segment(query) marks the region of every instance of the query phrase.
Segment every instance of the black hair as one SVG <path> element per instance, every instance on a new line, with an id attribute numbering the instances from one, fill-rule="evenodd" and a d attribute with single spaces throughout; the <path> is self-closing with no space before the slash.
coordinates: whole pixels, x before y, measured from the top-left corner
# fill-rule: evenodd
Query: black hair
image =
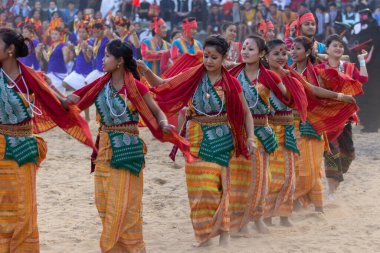
<path id="1" fill-rule="evenodd" d="M 105 28 L 104 24 L 100 23 L 95 23 L 95 25 L 94 23 L 92 27 L 95 29 L 99 29 L 104 30 Z"/>
<path id="2" fill-rule="evenodd" d="M 181 31 L 177 30 L 178 31 L 173 31 L 170 36 L 171 41 L 176 35 L 181 33 Z"/>
<path id="3" fill-rule="evenodd" d="M 286 45 L 284 41 L 279 39 L 274 39 L 267 42 L 268 53 L 276 47 L 280 45 Z"/>
<path id="4" fill-rule="evenodd" d="M 188 17 L 190 18 L 186 18 L 183 20 L 183 24 L 184 24 L 186 19 L 189 21 L 187 22 L 191 22 L 197 19 L 194 17 Z"/>
<path id="5" fill-rule="evenodd" d="M 207 38 L 206 39 L 203 46 L 204 50 L 207 47 L 214 47 L 218 53 L 219 53 L 223 56 L 225 56 L 227 53 L 229 49 L 229 45 L 225 39 L 220 35 L 212 35 Z"/>
<path id="6" fill-rule="evenodd" d="M 228 27 L 233 26 L 237 27 L 235 26 L 237 25 L 231 22 L 226 21 L 228 22 L 223 23 L 221 27 L 222 32 L 226 32 L 228 28 Z"/>
<path id="7" fill-rule="evenodd" d="M 9 48 L 13 44 L 15 48 L 15 54 L 16 58 L 19 58 L 27 56 L 29 54 L 29 50 L 28 46 L 31 42 L 30 40 L 25 38 L 19 33 L 12 29 L 6 28 L 0 28 L 0 38 L 4 41 L 5 45 L 5 49 Z"/>
<path id="8" fill-rule="evenodd" d="M 137 64 L 134 58 L 133 57 L 133 53 L 132 44 L 128 42 L 124 42 L 119 39 L 114 39 L 108 43 L 106 47 L 108 52 L 112 55 L 117 59 L 122 57 L 124 60 L 124 68 L 132 73 L 135 79 L 140 80 L 140 78 L 139 74 L 137 70 Z"/>
<path id="9" fill-rule="evenodd" d="M 329 36 L 328 36 L 325 43 L 326 43 L 326 47 L 330 47 L 328 46 L 334 41 L 336 41 L 342 44 L 343 46 L 344 44 L 344 42 L 342 38 L 337 34 L 333 34 Z"/>
<path id="10" fill-rule="evenodd" d="M 309 59 L 310 59 L 313 64 L 316 63 L 316 58 L 314 54 L 313 45 L 314 47 L 314 41 L 304 36 L 300 36 L 296 38 L 295 38 L 292 44 L 297 43 L 301 44 L 305 49 L 305 52 L 310 51 Z"/>

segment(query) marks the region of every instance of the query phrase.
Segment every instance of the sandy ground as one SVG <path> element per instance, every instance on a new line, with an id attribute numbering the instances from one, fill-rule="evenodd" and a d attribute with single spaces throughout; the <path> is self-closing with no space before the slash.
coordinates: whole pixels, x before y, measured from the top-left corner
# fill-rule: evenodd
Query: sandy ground
<path id="1" fill-rule="evenodd" d="M 205 252 L 209 253 L 218 252 L 326 252 L 380 252 L 380 207 L 378 198 L 380 190 L 380 134 L 360 134 L 356 128 L 355 138 L 357 157 L 337 194 L 335 203 L 325 202 L 325 214 L 317 214 L 311 209 L 295 213 L 291 216 L 292 228 L 284 228 L 277 225 L 271 228 L 271 235 L 261 235 L 254 231 L 252 238 L 232 238 L 230 248 L 224 249 L 217 246 L 217 240 L 213 240 L 213 245 L 206 249 L 199 249 L 192 246 L 194 242 L 193 232 L 189 216 L 189 208 L 185 184 L 184 163 L 180 157 L 177 167 L 167 158 L 172 145 L 158 143 L 145 128 L 141 134 L 148 146 L 147 164 L 144 173 L 144 195 L 143 199 L 144 235 L 148 252 Z M 94 202 L 94 177 L 90 173 L 90 158 L 91 150 L 75 141 L 57 128 L 43 135 L 48 144 L 48 158 L 39 169 L 37 182 L 38 216 L 41 246 L 41 252 L 52 253 L 76 253 L 99 252 L 99 241 L 101 225 Z M 97 130 L 96 124 L 92 120 L 91 127 L 94 134 Z"/>

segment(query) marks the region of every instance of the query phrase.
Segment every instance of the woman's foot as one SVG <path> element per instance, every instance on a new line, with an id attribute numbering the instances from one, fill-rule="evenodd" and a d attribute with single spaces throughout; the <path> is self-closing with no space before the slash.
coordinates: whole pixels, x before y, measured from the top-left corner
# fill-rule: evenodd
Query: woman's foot
<path id="1" fill-rule="evenodd" d="M 291 224 L 288 217 L 280 217 L 280 222 L 281 226 L 290 227 L 294 226 L 292 224 L 292 222 Z"/>
<path id="2" fill-rule="evenodd" d="M 207 247 L 211 245 L 211 243 L 212 245 L 211 240 L 207 240 L 207 241 L 200 243 L 194 243 L 193 246 L 196 247 Z"/>
<path id="3" fill-rule="evenodd" d="M 315 211 L 317 212 L 324 213 L 323 208 L 324 207 L 315 207 Z"/>
<path id="4" fill-rule="evenodd" d="M 263 222 L 262 218 L 258 219 L 260 220 L 255 221 L 255 224 L 257 228 L 259 233 L 264 234 L 269 234 L 270 232 L 270 231 L 266 225 L 267 224 Z M 274 225 L 271 222 L 271 217 L 270 219 L 270 224 Z"/>
<path id="5" fill-rule="evenodd" d="M 219 242 L 219 246 L 226 247 L 228 247 L 230 242 L 230 236 L 229 232 L 223 231 L 220 234 Z"/>

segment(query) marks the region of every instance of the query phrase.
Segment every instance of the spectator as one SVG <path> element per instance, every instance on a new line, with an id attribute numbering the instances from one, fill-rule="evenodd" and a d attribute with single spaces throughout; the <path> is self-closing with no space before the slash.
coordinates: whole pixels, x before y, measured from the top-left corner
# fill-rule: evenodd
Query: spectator
<path id="1" fill-rule="evenodd" d="M 152 4 L 150 6 L 148 14 L 149 19 L 152 20 L 154 16 L 155 17 L 158 17 L 160 13 L 160 6 L 158 5 L 156 0 L 154 0 Z"/>
<path id="2" fill-rule="evenodd" d="M 47 18 L 50 22 L 52 19 L 52 17 L 54 13 L 59 13 L 55 15 L 61 17 L 62 17 L 60 10 L 58 9 L 57 2 L 54 0 L 53 0 L 49 2 L 49 7 L 47 11 Z"/>
<path id="3" fill-rule="evenodd" d="M 317 6 L 316 7 L 315 14 L 317 21 L 317 30 L 316 37 L 317 41 L 323 41 L 324 39 L 325 30 L 326 22 L 326 16 L 324 10 L 323 6 L 319 5 Z"/>
<path id="4" fill-rule="evenodd" d="M 137 11 L 140 18 L 141 19 L 145 21 L 149 19 L 149 16 L 148 15 L 151 4 L 146 0 L 142 0 L 144 1 L 140 2 L 140 6 Z"/>
<path id="5" fill-rule="evenodd" d="M 348 25 L 352 25 L 359 22 L 360 21 L 359 16 L 360 15 L 356 12 L 354 12 L 353 6 L 352 4 L 348 4 L 346 7 L 346 11 L 342 16 L 342 21 L 343 23 Z"/>
<path id="6" fill-rule="evenodd" d="M 254 29 L 254 21 L 256 13 L 256 11 L 253 7 L 250 1 L 246 1 L 244 4 L 243 17 L 243 21 L 246 26 L 248 30 L 248 33 L 253 33 Z"/>
<path id="7" fill-rule="evenodd" d="M 284 12 L 282 14 L 282 20 L 284 25 L 290 25 L 293 21 L 297 19 L 298 16 L 297 13 L 292 11 L 289 5 L 286 5 L 284 8 Z"/>
<path id="8" fill-rule="evenodd" d="M 73 1 L 69 1 L 68 4 L 68 8 L 63 11 L 62 13 L 63 21 L 67 24 L 73 22 L 76 15 L 77 15 L 78 11 L 79 10 L 75 8 L 75 5 Z"/>
<path id="9" fill-rule="evenodd" d="M 207 34 L 209 35 L 213 33 L 213 34 L 217 34 L 221 32 L 220 30 L 222 22 L 223 22 L 223 12 L 219 9 L 219 5 L 215 4 L 212 4 L 211 9 L 209 16 Z"/>
<path id="10" fill-rule="evenodd" d="M 268 14 L 268 11 L 266 7 L 263 2 L 260 1 L 256 6 L 257 11 L 261 11 L 263 15 L 263 18 L 266 19 Z"/>
<path id="11" fill-rule="evenodd" d="M 292 1 L 292 5 L 293 7 L 294 6 L 294 2 L 298 2 L 297 4 L 298 7 L 299 5 L 299 9 L 297 6 L 296 10 L 298 10 L 298 14 L 299 16 L 307 12 L 308 12 L 308 8 L 306 4 L 301 1 L 301 3 L 299 3 L 299 1 Z M 292 7 L 292 11 L 293 10 L 295 9 Z"/>
<path id="12" fill-rule="evenodd" d="M 232 13 L 233 6 L 234 4 L 232 0 L 227 0 L 223 5 L 223 12 L 224 18 L 226 21 L 230 21 L 231 22 L 233 20 Z"/>
<path id="13" fill-rule="evenodd" d="M 242 20 L 241 13 L 241 7 L 239 1 L 240 0 L 235 0 L 233 1 L 232 14 L 232 20 L 234 24 L 238 24 L 240 25 Z"/>
<path id="14" fill-rule="evenodd" d="M 337 5 L 334 3 L 330 3 L 329 5 L 328 20 L 328 24 L 326 28 L 326 37 L 332 34 L 334 34 L 336 33 L 335 28 L 335 23 L 336 21 L 340 22 L 342 21 L 342 17 L 341 12 L 337 9 Z"/>
<path id="15" fill-rule="evenodd" d="M 207 26 L 208 12 L 207 2 L 204 0 L 193 0 L 192 2 L 191 15 L 189 15 L 196 18 L 196 19 L 201 25 L 202 30 L 206 30 Z"/>
<path id="16" fill-rule="evenodd" d="M 28 16 L 31 9 L 28 3 L 28 0 L 24 0 L 20 1 L 15 1 L 14 5 L 8 10 L 16 16 L 20 16 L 24 17 L 24 18 Z"/>
<path id="17" fill-rule="evenodd" d="M 123 0 L 122 5 L 122 14 L 123 12 L 125 16 L 129 19 L 134 19 L 133 14 L 133 9 L 132 0 Z"/>
<path id="18" fill-rule="evenodd" d="M 32 9 L 29 13 L 29 17 L 31 18 L 35 15 L 37 15 L 34 13 L 38 12 L 41 20 L 45 20 L 46 15 L 47 14 L 43 11 L 41 1 L 36 1 L 34 4 L 34 8 L 32 8 Z"/>
<path id="19" fill-rule="evenodd" d="M 281 11 L 278 10 L 278 6 L 275 4 L 271 4 L 270 6 L 270 10 L 268 14 L 267 21 L 271 21 L 273 24 L 275 28 L 275 31 L 273 31 L 277 34 L 283 32 L 283 26 L 282 15 Z"/>
<path id="20" fill-rule="evenodd" d="M 192 10 L 192 0 L 174 0 L 175 5 L 176 25 L 180 22 L 185 18 L 188 17 Z"/>
<path id="21" fill-rule="evenodd" d="M 173 22 L 173 18 L 174 14 L 175 4 L 173 0 L 161 0 L 160 3 L 161 10 L 160 15 L 160 17 L 164 19 L 166 22 L 170 22 L 171 25 Z"/>

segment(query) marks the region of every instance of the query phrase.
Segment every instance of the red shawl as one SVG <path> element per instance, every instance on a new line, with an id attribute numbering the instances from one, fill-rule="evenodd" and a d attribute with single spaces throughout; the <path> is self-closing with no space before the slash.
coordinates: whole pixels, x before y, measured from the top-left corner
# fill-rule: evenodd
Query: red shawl
<path id="1" fill-rule="evenodd" d="M 203 53 L 201 52 L 196 52 L 198 53 L 194 55 L 190 54 L 184 54 L 175 60 L 174 61 L 172 67 L 171 67 L 165 71 L 162 75 L 163 78 L 169 78 L 177 75 L 181 73 L 185 70 L 190 68 L 201 64 L 203 59 Z"/>
<path id="2" fill-rule="evenodd" d="M 306 121 L 307 111 L 307 106 L 308 104 L 306 95 L 302 84 L 295 80 L 289 76 L 284 76 L 282 79 L 274 72 L 265 68 L 261 63 L 260 66 L 260 71 L 259 82 L 265 86 L 272 91 L 277 98 L 283 103 L 288 106 L 294 108 L 300 112 L 301 117 L 302 121 Z M 242 63 L 235 67 L 229 71 L 233 76 L 237 77 L 244 68 L 246 63 Z M 284 97 L 281 90 L 279 89 L 278 84 L 283 82 L 291 96 L 291 99 Z"/>
<path id="3" fill-rule="evenodd" d="M 90 147 L 95 148 L 89 127 L 86 121 L 80 115 L 79 108 L 73 105 L 69 105 L 69 109 L 68 111 L 64 109 L 60 102 L 46 83 L 42 76 L 32 69 L 26 66 L 22 63 L 18 62 L 23 76 L 29 88 L 34 92 L 35 98 L 35 105 L 42 111 L 42 115 L 34 115 L 33 120 L 33 133 L 39 133 L 47 131 L 57 126 L 61 128 L 70 135 L 81 142 Z"/>
<path id="4" fill-rule="evenodd" d="M 168 82 L 164 84 L 151 89 L 155 96 L 155 98 L 161 109 L 169 116 L 170 116 L 182 109 L 183 107 L 187 106 L 195 91 L 201 81 L 206 70 L 203 64 L 193 67 L 178 75 Z M 243 105 L 240 101 L 239 93 L 241 92 L 240 84 L 234 77 L 229 74 L 227 70 L 223 68 L 222 71 L 222 86 L 226 96 L 226 100 L 227 116 L 233 133 L 234 139 L 236 156 L 243 155 L 248 156 L 247 151 L 246 143 L 245 118 Z"/>
<path id="5" fill-rule="evenodd" d="M 363 94 L 362 83 L 357 80 L 352 79 L 351 77 L 345 74 L 341 73 L 334 69 L 330 68 L 325 69 L 317 68 L 317 71 L 319 75 L 323 81 L 325 88 L 336 92 L 343 93 L 347 95 L 357 96 L 358 95 Z"/>
<path id="6" fill-rule="evenodd" d="M 139 113 L 144 121 L 145 125 L 149 128 L 155 138 L 156 138 L 162 142 L 170 142 L 178 146 L 188 160 L 191 160 L 190 149 L 188 142 L 184 138 L 180 137 L 173 129 L 169 134 L 164 133 L 159 125 L 159 124 L 143 98 L 139 92 L 136 85 L 135 80 L 130 72 L 125 72 L 124 81 L 127 85 L 126 86 L 128 97 L 133 104 L 137 109 Z M 80 101 L 78 105 L 81 110 L 83 110 L 87 108 L 93 104 L 97 96 L 104 86 L 107 84 L 111 77 L 111 74 L 107 73 L 93 82 L 73 93 L 81 97 Z"/>
<path id="7" fill-rule="evenodd" d="M 352 104 L 346 103 L 332 99 L 318 98 L 310 91 L 306 88 L 306 92 L 308 99 L 309 103 L 308 110 L 308 119 L 310 123 L 316 131 L 320 134 L 323 132 L 328 132 L 329 142 L 335 139 L 338 137 L 347 121 L 354 113 L 358 111 L 358 107 L 356 104 Z M 317 86 L 319 84 L 313 66 L 308 65 L 305 71 L 306 79 L 309 82 L 316 82 Z M 291 67 L 290 70 L 291 75 L 299 81 L 304 84 L 306 82 L 303 76 L 298 73 Z M 312 76 L 311 80 L 307 79 Z M 311 83 L 314 85 L 316 83 Z"/>

